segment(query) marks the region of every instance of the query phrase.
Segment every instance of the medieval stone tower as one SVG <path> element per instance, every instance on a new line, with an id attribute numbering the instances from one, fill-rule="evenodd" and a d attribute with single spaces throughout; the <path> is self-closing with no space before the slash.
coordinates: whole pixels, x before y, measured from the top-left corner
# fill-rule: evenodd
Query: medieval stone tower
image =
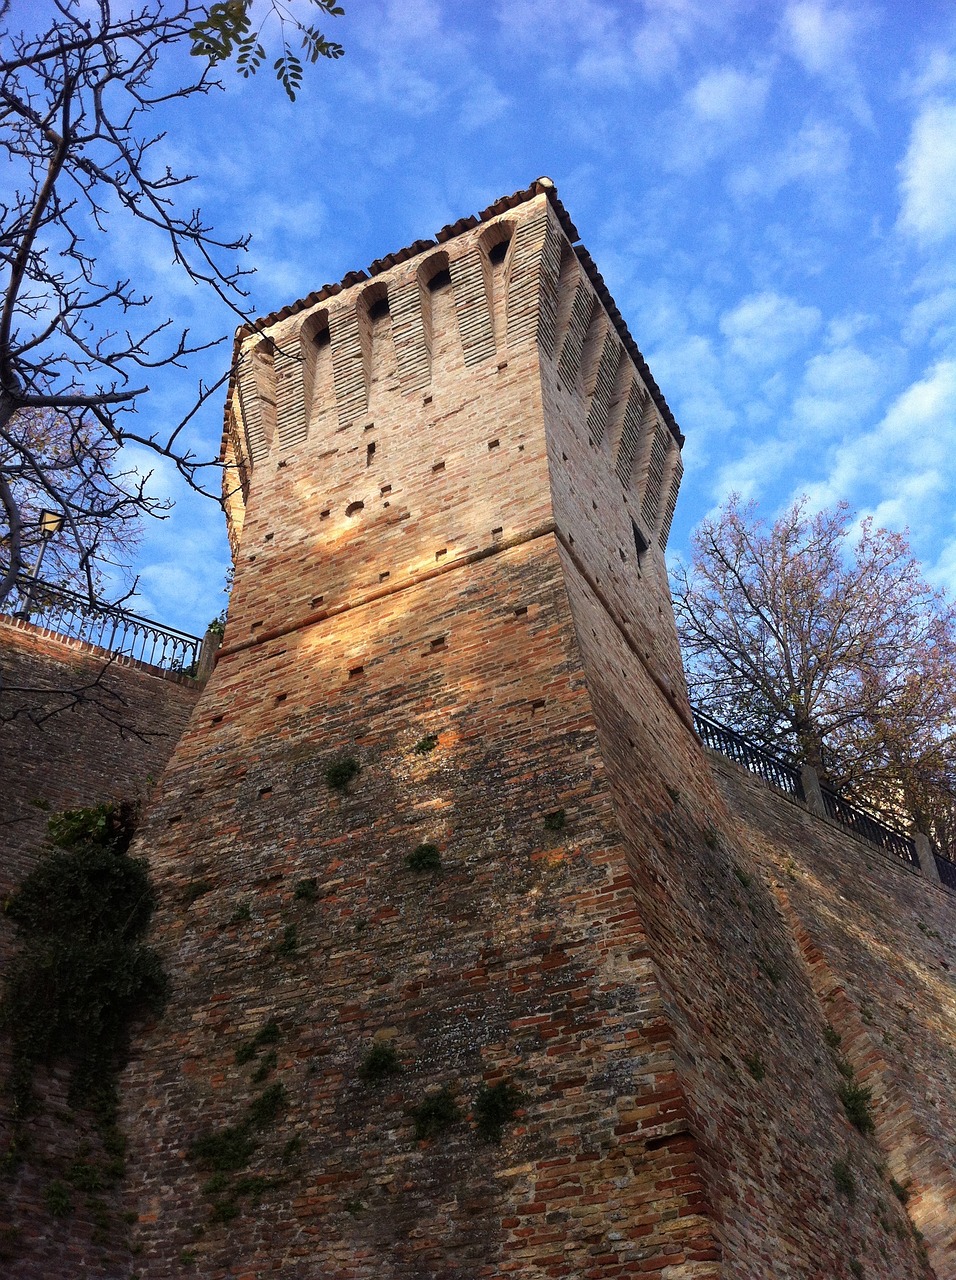
<path id="1" fill-rule="evenodd" d="M 163 896 L 156 934 L 175 992 L 167 1016 L 144 1033 L 122 1085 L 141 1276 L 292 1277 L 302 1280 L 644 1277 L 671 1280 L 932 1276 L 888 1177 L 913 1185 L 909 1212 L 924 1232 L 938 1277 L 954 1272 L 951 1150 L 944 1133 L 951 1100 L 895 1088 L 907 1056 L 938 1082 L 953 1078 L 950 1005 L 930 983 L 907 1003 L 926 1035 L 893 1053 L 869 1034 L 836 931 L 846 844 L 803 810 L 763 812 L 764 792 L 741 784 L 732 817 L 691 724 L 662 557 L 681 476 L 681 432 L 548 180 L 303 299 L 242 335 L 223 439 L 236 580 L 222 656 L 173 758 L 142 841 Z M 831 1036 L 875 1091 L 880 1147 L 848 1124 Z M 874 949 L 863 985 L 891 1039 L 901 1033 L 892 965 Z M 855 920 L 879 935 L 884 886 L 860 854 L 853 884 Z M 934 920 L 942 891 L 894 869 L 907 909 Z"/>

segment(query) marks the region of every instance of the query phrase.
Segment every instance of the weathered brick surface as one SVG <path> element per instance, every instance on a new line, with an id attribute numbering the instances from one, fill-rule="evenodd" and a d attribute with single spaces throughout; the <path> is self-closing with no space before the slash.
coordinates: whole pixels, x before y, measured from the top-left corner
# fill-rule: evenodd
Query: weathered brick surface
<path id="1" fill-rule="evenodd" d="M 0 617 L 0 664 L 2 671 L 0 742 L 0 902 L 8 897 L 33 866 L 43 847 L 49 813 L 116 799 L 146 799 L 152 780 L 159 777 L 199 695 L 195 682 L 127 660 L 116 659 L 88 644 L 58 637 L 29 624 Z M 67 1075 L 59 1071 L 38 1081 L 44 1108 L 16 1138 L 29 1144 L 25 1161 L 6 1167 L 13 1133 L 7 1093 L 0 1093 L 0 1154 L 5 1162 L 0 1184 L 0 1274 L 14 1276 L 126 1275 L 130 1258 L 122 1244 L 125 1228 L 117 1218 L 116 1194 L 85 1194 L 70 1188 L 76 1212 L 65 1218 L 50 1217 L 43 1195 L 53 1180 L 63 1180 L 77 1161 L 99 1154 L 99 1139 L 89 1118 L 66 1108 Z M 0 914 L 0 961 L 7 962 L 13 945 L 13 932 Z M 111 1227 L 106 1242 L 99 1240 L 97 1200 L 103 1200 Z M 6 1081 L 9 1065 L 7 1046 L 0 1042 L 0 1076 Z"/>
<path id="2" fill-rule="evenodd" d="M 45 836 L 48 813 L 118 798 L 144 798 L 150 781 L 158 779 L 196 703 L 199 688 L 194 681 L 131 660 L 114 657 L 92 645 L 58 636 L 32 625 L 0 616 L 0 748 L 0 821 L 3 833 L 3 855 L 0 859 L 0 897 L 7 897 L 31 867 Z"/>
<path id="3" fill-rule="evenodd" d="M 923 1236 L 937 1276 L 956 1276 L 956 991 L 953 979 L 956 957 L 953 896 L 894 858 L 781 798 L 761 781 L 716 756 L 712 761 L 723 795 L 795 938 L 796 950 L 828 1020 L 841 1037 L 840 1053 L 855 1067 L 859 1080 L 872 1090 L 876 1136 L 889 1176 L 910 1190 L 906 1210 Z M 878 1221 L 885 1191 L 857 1209 Z"/>
<path id="4" fill-rule="evenodd" d="M 791 850 L 788 802 L 713 774 L 690 723 L 662 555 L 680 476 L 679 433 L 584 253 L 566 242 L 567 222 L 543 186 L 387 263 L 374 279 L 312 297 L 248 338 L 230 404 L 225 451 L 241 484 L 228 498 L 237 577 L 222 658 L 169 765 L 139 848 L 149 855 L 163 900 L 154 938 L 171 972 L 175 999 L 161 1023 L 144 1031 L 123 1082 L 131 1167 L 127 1190 L 142 1277 L 458 1278 L 651 1276 L 652 1280 L 838 1280 L 930 1277 L 887 1173 L 913 1179 L 911 1207 L 941 1277 L 949 1275 L 946 1109 L 933 1113 L 934 1092 L 949 1087 L 951 1030 L 940 969 L 914 1004 L 931 1084 L 914 1103 L 900 1062 L 892 1079 L 865 1024 L 861 957 L 831 904 L 843 871 L 818 865 L 794 886 L 779 873 L 817 845 Z M 251 1101 L 279 1082 L 285 1097 L 234 1170 L 216 1178 L 192 1150 L 197 1137 L 240 1123 Z M 838 1095 L 842 1075 L 825 1033 L 828 1018 L 843 1036 L 843 1052 L 877 1096 L 876 1142 L 852 1129 Z M 480 1087 L 508 1079 L 521 1088 L 522 1106 L 496 1146 L 479 1139 L 473 1112 Z M 892 1002 L 893 905 L 876 881 L 865 906 L 889 943 L 873 971 L 880 1002 Z M 444 1085 L 461 1113 L 446 1133 L 418 1143 L 409 1111 Z M 404 1070 L 375 1086 L 361 1077 L 363 1059 L 375 1042 L 395 1045 Z M 326 767 L 345 754 L 363 766 L 346 795 L 328 789 Z M 413 872 L 404 859 L 423 840 L 440 847 L 441 872 Z M 934 889 L 937 916 L 924 916 L 923 949 L 941 944 L 949 902 Z M 850 838 L 823 830 L 835 864 Z M 275 1043 L 250 1043 L 274 1019 Z"/>

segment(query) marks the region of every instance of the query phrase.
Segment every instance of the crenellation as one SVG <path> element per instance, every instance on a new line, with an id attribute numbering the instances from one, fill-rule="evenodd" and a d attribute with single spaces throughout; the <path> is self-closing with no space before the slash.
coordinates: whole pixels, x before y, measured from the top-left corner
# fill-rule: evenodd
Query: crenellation
<path id="1" fill-rule="evenodd" d="M 462 221 L 276 314 L 236 340 L 244 355 L 229 395 L 223 450 L 236 578 L 220 660 L 169 765 L 140 841 L 161 895 L 154 940 L 170 972 L 172 999 L 164 1019 L 141 1029 L 121 1089 L 137 1273 L 166 1280 L 188 1264 L 204 1280 L 237 1280 L 283 1269 L 300 1280 L 507 1280 L 622 1280 L 843 1280 L 863 1268 L 870 1280 L 928 1280 L 956 1274 L 951 1097 L 956 1096 L 949 894 L 907 870 L 902 922 L 876 862 L 883 856 L 755 782 L 716 776 L 691 722 L 663 556 L 682 474 L 680 430 L 548 181 Z M 237 1125 L 255 1098 L 278 1085 L 282 1105 L 239 1168 L 211 1172 L 195 1154 L 196 1136 Z M 831 1019 L 862 1079 L 874 1082 L 875 1137 L 850 1126 L 825 1028 Z M 479 1099 L 502 1083 L 516 1096 L 497 1143 L 480 1134 Z M 452 1100 L 447 1130 L 417 1138 L 413 1115 L 426 1097 Z M 363 1074 L 370 1048 L 392 1044 L 400 1070 L 374 1085 Z M 242 1047 L 274 1021 L 275 1052 L 244 1061 Z M 46 1280 L 51 1244 L 41 1243 L 17 1280 Z M 885 1171 L 915 1179 L 910 1207 L 893 1197 Z M 349 758 L 358 768 L 343 790 L 330 783 L 329 766 Z M 833 1183 L 838 1162 L 853 1164 L 854 1203 Z M 84 1274 L 112 1278 L 117 1268 L 83 1254 Z M 439 866 L 416 867 L 409 854 L 432 844 Z M 909 1221 L 924 1231 L 934 1273 L 921 1258 Z M 907 1074 L 910 1055 L 933 1083 L 924 1090 Z M 271 395 L 278 441 L 266 438 Z M 893 964 L 905 933 L 906 967 Z"/>

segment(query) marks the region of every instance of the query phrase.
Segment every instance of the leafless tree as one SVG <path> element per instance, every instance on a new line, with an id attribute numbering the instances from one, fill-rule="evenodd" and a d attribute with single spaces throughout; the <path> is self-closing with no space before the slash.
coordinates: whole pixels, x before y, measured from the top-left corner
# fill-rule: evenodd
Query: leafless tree
<path id="1" fill-rule="evenodd" d="M 691 565 L 678 567 L 675 576 L 675 605 L 692 697 L 700 707 L 775 753 L 811 764 L 826 782 L 928 829 L 952 812 L 956 763 L 956 612 L 943 593 L 928 585 L 904 535 L 862 521 L 853 537 L 853 517 L 846 504 L 811 514 L 804 499 L 794 504 L 768 528 L 752 504 L 744 506 L 733 496 L 717 515 L 702 522 L 694 534 Z"/>
<path id="2" fill-rule="evenodd" d="M 15 30 L 13 0 L 0 0 L 0 146 L 5 163 L 0 220 L 0 605 L 30 562 L 36 533 L 33 509 L 43 505 L 63 516 L 73 569 L 92 599 L 98 562 L 108 547 L 122 544 L 143 515 L 161 514 L 168 503 L 149 494 L 141 474 L 123 465 L 123 445 L 136 444 L 171 461 L 190 485 L 215 497 L 216 483 L 203 483 L 210 460 L 196 457 L 184 442 L 186 425 L 222 383 L 200 384 L 192 409 L 163 435 L 138 429 L 135 412 L 155 368 L 177 366 L 214 343 L 194 341 L 131 279 L 109 275 L 92 246 L 98 233 L 112 231 L 124 218 L 165 241 L 173 261 L 185 275 L 243 320 L 244 272 L 238 262 L 248 238 L 216 235 L 198 210 L 182 208 L 180 196 L 189 174 L 174 174 L 158 157 L 163 134 L 149 131 L 151 113 L 174 100 L 188 100 L 216 88 L 215 67 L 232 59 L 242 75 L 253 74 L 266 57 L 262 24 L 253 28 L 251 0 L 212 4 L 151 0 L 116 16 L 108 0 L 54 0 L 43 10 L 22 0 Z M 340 55 L 342 49 L 275 0 L 263 9 L 263 21 L 276 21 L 281 50 L 273 71 L 292 98 L 302 78 L 303 63 Z M 159 88 L 158 64 L 177 45 L 195 55 L 186 61 L 196 74 L 172 88 Z M 343 12 L 329 0 L 309 0 L 328 16 Z M 300 54 L 289 45 L 293 36 L 301 36 Z"/>

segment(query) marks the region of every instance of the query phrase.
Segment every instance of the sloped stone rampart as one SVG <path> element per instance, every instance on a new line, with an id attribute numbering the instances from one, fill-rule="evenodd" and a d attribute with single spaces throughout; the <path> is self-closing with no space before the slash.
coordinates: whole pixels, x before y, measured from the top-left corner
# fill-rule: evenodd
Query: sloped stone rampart
<path id="1" fill-rule="evenodd" d="M 937 1277 L 956 1277 L 956 896 L 901 861 L 782 797 L 766 784 L 717 755 L 709 757 L 722 794 L 794 938 L 794 948 L 829 1021 L 840 1038 L 839 1052 L 855 1069 L 858 1080 L 872 1091 L 876 1146 L 886 1164 L 887 1175 L 906 1191 L 906 1211 L 923 1237 Z M 886 1195 L 856 1209 L 879 1223 Z"/>
<path id="2" fill-rule="evenodd" d="M 117 800 L 146 800 L 196 704 L 199 688 L 193 680 L 112 655 L 91 645 L 47 632 L 30 624 L 0 617 L 0 903 L 6 900 L 33 867 L 44 846 L 50 813 Z M 68 1071 L 60 1069 L 37 1079 L 41 1110 L 16 1131 L 6 1085 L 10 1064 L 7 1044 L 0 1042 L 0 1275 L 34 1280 L 81 1275 L 116 1277 L 128 1275 L 130 1260 L 115 1189 L 79 1191 L 68 1179 L 82 1166 L 102 1166 L 108 1161 L 91 1117 L 67 1106 Z M 60 1218 L 50 1212 L 48 1198 L 52 1184 L 62 1184 L 73 1209 Z M 9 962 L 14 944 L 14 932 L 0 911 L 0 970 Z"/>

